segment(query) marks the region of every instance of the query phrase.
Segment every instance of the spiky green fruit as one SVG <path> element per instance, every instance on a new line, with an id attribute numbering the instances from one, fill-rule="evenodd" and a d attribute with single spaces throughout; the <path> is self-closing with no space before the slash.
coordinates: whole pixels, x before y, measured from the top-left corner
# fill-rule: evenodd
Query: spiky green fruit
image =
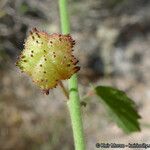
<path id="1" fill-rule="evenodd" d="M 38 31 L 35 27 L 30 33 L 30 34 L 27 39 L 24 46 L 25 46 L 16 64 L 22 71 L 23 72 L 27 73 L 40 88 L 48 93 L 49 89 L 56 87 L 59 81 L 62 80 L 68 79 L 75 73 L 80 69 L 80 67 L 75 65 L 78 63 L 78 60 L 74 57 L 72 53 L 75 42 L 70 35 L 54 34 L 50 35 L 44 32 Z"/>

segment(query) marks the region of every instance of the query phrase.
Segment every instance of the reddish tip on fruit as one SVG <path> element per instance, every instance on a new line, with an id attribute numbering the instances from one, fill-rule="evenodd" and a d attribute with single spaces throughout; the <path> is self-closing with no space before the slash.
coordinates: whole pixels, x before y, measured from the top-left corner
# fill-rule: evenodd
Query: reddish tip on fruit
<path id="1" fill-rule="evenodd" d="M 50 89 L 46 90 L 47 89 L 43 90 L 43 94 L 49 95 L 49 90 Z"/>

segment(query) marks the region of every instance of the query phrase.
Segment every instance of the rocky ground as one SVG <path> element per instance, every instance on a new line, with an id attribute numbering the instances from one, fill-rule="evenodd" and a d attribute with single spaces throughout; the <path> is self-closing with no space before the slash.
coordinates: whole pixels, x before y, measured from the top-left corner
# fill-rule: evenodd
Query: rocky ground
<path id="1" fill-rule="evenodd" d="M 127 92 L 135 101 L 142 117 L 141 121 L 142 131 L 131 135 L 125 135 L 111 120 L 107 115 L 105 109 L 101 106 L 96 97 L 92 97 L 91 100 L 83 110 L 84 125 L 86 136 L 87 146 L 87 150 L 94 150 L 96 142 L 135 143 L 143 142 L 148 144 L 150 140 L 150 125 L 149 120 L 150 108 L 150 60 L 150 2 L 147 0 L 139 1 L 141 0 L 111 0 L 107 1 L 103 0 L 84 0 L 80 1 L 76 0 L 71 0 L 69 5 L 71 20 L 72 35 L 76 41 L 75 54 L 79 58 L 81 67 L 79 74 L 79 87 L 81 96 L 89 90 L 88 85 L 91 83 L 97 85 L 101 84 L 106 85 L 111 85 L 119 88 Z M 11 1 L 5 0 L 1 0 L 0 3 L 0 113 L 0 150 L 45 150 L 49 149 L 54 150 L 68 150 L 73 149 L 73 145 L 72 134 L 69 117 L 65 103 L 65 98 L 62 94 L 59 88 L 51 91 L 49 96 L 42 95 L 39 89 L 31 82 L 27 76 L 21 74 L 14 64 L 16 57 L 23 48 L 23 42 L 29 29 L 35 26 L 40 29 L 51 33 L 60 31 L 58 6 L 56 1 L 48 0 L 15 0 Z"/>

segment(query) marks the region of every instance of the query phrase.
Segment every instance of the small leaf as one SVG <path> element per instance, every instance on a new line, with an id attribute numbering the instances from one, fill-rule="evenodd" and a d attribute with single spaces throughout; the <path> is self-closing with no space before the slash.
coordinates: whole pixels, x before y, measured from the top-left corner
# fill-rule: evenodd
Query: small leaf
<path id="1" fill-rule="evenodd" d="M 48 94 L 49 89 L 56 87 L 56 86 L 60 80 L 63 80 L 68 79 L 75 73 L 80 69 L 80 67 L 75 65 L 78 63 L 78 60 L 74 57 L 72 52 L 75 42 L 70 35 L 66 35 L 58 34 L 55 33 L 50 35 L 44 32 L 38 31 L 35 27 L 30 33 L 30 34 L 27 38 L 24 49 L 21 54 L 16 64 L 22 71 L 23 72 L 27 73 L 40 88 L 47 94 Z"/>
<path id="2" fill-rule="evenodd" d="M 124 132 L 129 133 L 133 132 L 140 131 L 140 128 L 138 120 L 140 117 L 140 116 L 136 110 L 134 101 L 131 100 L 123 91 L 107 86 L 98 86 L 94 89 L 96 90 L 96 94 L 98 95 L 108 108 L 111 114 L 112 119 L 116 122 L 119 127 L 123 129 Z"/>

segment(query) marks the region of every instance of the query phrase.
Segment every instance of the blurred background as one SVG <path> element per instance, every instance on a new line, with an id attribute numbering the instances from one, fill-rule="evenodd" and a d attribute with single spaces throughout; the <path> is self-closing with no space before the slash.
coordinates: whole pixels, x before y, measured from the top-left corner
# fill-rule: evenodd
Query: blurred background
<path id="1" fill-rule="evenodd" d="M 75 54 L 80 61 L 81 70 L 79 72 L 79 85 L 80 95 L 86 94 L 90 88 L 89 84 L 99 85 L 100 84 L 114 86 L 127 92 L 130 97 L 135 100 L 138 109 L 142 119 L 140 119 L 142 131 L 131 135 L 124 134 L 109 117 L 103 107 L 99 102 L 97 97 L 92 97 L 86 107 L 82 107 L 83 115 L 84 127 L 87 145 L 87 150 L 92 150 L 96 149 L 95 145 L 97 142 L 120 143 L 150 143 L 150 78 L 150 0 L 69 0 L 69 6 L 72 36 L 76 41 Z M 65 98 L 59 88 L 50 91 L 49 96 L 43 95 L 39 89 L 32 82 L 26 75 L 20 73 L 15 64 L 17 57 L 23 49 L 23 44 L 28 32 L 32 27 L 36 27 L 41 30 L 51 33 L 60 33 L 60 27 L 58 1 L 50 0 L 0 0 L 0 150 L 73 150 L 73 141 L 69 115 L 65 102 Z"/>

